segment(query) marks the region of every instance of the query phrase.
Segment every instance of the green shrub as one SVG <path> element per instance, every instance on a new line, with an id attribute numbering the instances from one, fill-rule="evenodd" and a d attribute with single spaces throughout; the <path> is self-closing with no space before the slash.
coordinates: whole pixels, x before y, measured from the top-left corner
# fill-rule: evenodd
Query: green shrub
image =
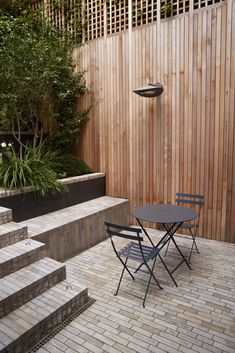
<path id="1" fill-rule="evenodd" d="M 84 72 L 75 72 L 75 64 L 73 56 L 73 45 L 61 33 L 54 28 L 37 12 L 29 12 L 29 0 L 4 0 L 5 5 L 1 6 L 0 0 L 0 130 L 10 130 L 19 145 L 21 154 L 24 144 L 22 131 L 28 131 L 32 132 L 33 144 L 35 148 L 42 143 L 45 131 L 49 129 L 50 133 L 50 146 L 61 153 L 70 153 L 76 143 L 82 124 L 86 122 L 88 117 L 88 109 L 83 109 L 79 105 L 78 98 L 86 92 L 86 88 Z"/>
<path id="2" fill-rule="evenodd" d="M 55 163 L 53 168 L 59 178 L 71 177 L 74 176 L 86 174 L 91 172 L 91 170 L 87 164 L 84 161 L 77 157 L 73 155 L 69 154 L 65 154 L 56 158 Z"/>
<path id="3" fill-rule="evenodd" d="M 0 185 L 9 189 L 20 189 L 22 192 L 26 186 L 32 186 L 36 192 L 38 192 L 43 195 L 47 194 L 49 192 L 60 192 L 65 190 L 65 188 L 57 179 L 57 175 L 53 170 L 56 153 L 44 149 L 43 146 L 33 150 L 27 146 L 24 152 L 23 158 L 19 158 L 14 149 L 9 147 L 4 153 L 2 162 L 0 165 Z"/>

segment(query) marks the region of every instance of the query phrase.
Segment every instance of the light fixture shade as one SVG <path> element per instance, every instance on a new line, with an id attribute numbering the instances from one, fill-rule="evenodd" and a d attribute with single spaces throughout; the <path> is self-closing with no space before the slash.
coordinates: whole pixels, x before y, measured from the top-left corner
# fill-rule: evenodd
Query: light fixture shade
<path id="1" fill-rule="evenodd" d="M 144 86 L 140 88 L 135 89 L 132 91 L 139 95 L 143 97 L 151 98 L 156 97 L 162 94 L 163 90 L 163 85 L 160 83 L 153 83 L 155 84 L 149 83 L 148 86 Z"/>

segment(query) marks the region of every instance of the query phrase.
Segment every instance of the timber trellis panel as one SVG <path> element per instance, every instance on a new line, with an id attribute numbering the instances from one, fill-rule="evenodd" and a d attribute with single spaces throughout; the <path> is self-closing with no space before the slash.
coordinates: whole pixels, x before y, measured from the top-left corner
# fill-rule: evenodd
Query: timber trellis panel
<path id="1" fill-rule="evenodd" d="M 170 17 L 189 12 L 190 4 L 190 0 L 135 0 L 131 1 L 125 0 L 37 0 L 33 0 L 32 4 L 33 10 L 43 10 L 45 17 L 56 27 L 60 30 L 66 30 L 70 32 L 75 43 L 83 42 L 95 39 L 123 31 L 128 29 L 130 18 L 132 28 L 158 21 L 157 14 L 159 11 L 159 20 Z M 192 9 L 198 9 L 225 1 L 226 0 L 191 0 Z"/>
<path id="2" fill-rule="evenodd" d="M 235 125 L 234 119 L 235 75 L 235 6 L 232 0 L 222 2 L 194 10 L 194 3 L 190 2 L 188 12 L 165 19 L 160 20 L 160 11 L 158 10 L 157 21 L 138 27 L 132 26 L 132 18 L 128 18 L 128 30 L 94 40 L 76 48 L 74 55 L 78 69 L 86 69 L 86 79 L 89 91 L 82 103 L 86 106 L 92 104 L 88 123 L 81 134 L 80 143 L 77 150 L 79 154 L 94 170 L 106 173 L 107 195 L 130 198 L 131 208 L 150 203 L 175 203 L 175 192 L 201 193 L 207 196 L 199 234 L 204 237 L 220 240 L 235 242 L 235 143 L 234 139 Z M 165 88 L 160 98 L 150 99 L 140 97 L 133 93 L 133 89 L 147 84 L 149 82 L 161 82 Z M 133 6 L 130 0 L 128 6 Z"/>

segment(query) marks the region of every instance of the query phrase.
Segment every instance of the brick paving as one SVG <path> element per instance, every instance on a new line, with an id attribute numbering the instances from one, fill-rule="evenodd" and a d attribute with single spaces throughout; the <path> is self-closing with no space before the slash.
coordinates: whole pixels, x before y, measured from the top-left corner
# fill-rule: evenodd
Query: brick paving
<path id="1" fill-rule="evenodd" d="M 11 210 L 0 206 L 0 224 L 3 224 L 11 221 L 12 219 L 12 214 Z M 1 190 L 1 187 L 0 189 Z M 1 191 L 0 192 L 1 194 Z"/>
<path id="2" fill-rule="evenodd" d="M 15 243 L 4 248 L 0 249 L 0 278 L 1 278 L 22 268 L 27 266 L 32 263 L 41 259 L 46 256 L 45 244 L 39 242 L 32 239 L 24 239 L 26 240 L 19 241 Z"/>
<path id="3" fill-rule="evenodd" d="M 115 353 L 153 352 L 162 353 L 168 352 L 201 353 L 235 353 L 235 244 L 231 244 L 202 239 L 198 239 L 197 243 L 202 253 L 192 255 L 191 265 L 194 270 L 190 271 L 184 264 L 175 272 L 174 276 L 179 286 L 175 287 L 159 261 L 156 263 L 155 274 L 164 288 L 160 291 L 154 284 L 150 289 L 146 303 L 146 309 L 142 305 L 142 299 L 144 292 L 144 283 L 138 280 L 134 282 L 126 275 L 121 286 L 125 291 L 120 290 L 118 296 L 114 296 L 121 269 L 119 262 L 115 257 L 109 239 L 71 259 L 66 262 L 67 275 L 75 282 L 88 286 L 90 296 L 96 300 L 93 304 L 41 348 L 37 353 L 77 353 L 89 352 L 98 353 L 104 352 Z M 165 259 L 170 267 L 176 259 L 173 247 Z M 160 236 L 160 232 L 151 230 L 151 236 L 156 243 Z"/>
<path id="4" fill-rule="evenodd" d="M 7 276 L 0 279 L 0 286 L 1 290 L 0 295 L 0 318 L 1 318 L 7 315 L 17 308 L 28 302 L 33 298 L 42 293 L 47 289 L 51 288 L 58 283 L 66 278 L 66 272 L 65 265 L 58 262 L 52 259 L 48 258 L 43 258 L 26 267 L 23 268 Z"/>
<path id="5" fill-rule="evenodd" d="M 6 223 L 6 222 L 2 224 L 0 223 L 0 249 L 1 249 L 9 245 L 13 244 L 22 240 L 28 238 L 27 230 L 27 226 L 21 225 L 17 223 L 9 221 L 9 223 Z M 5 221 L 0 218 L 0 222 L 3 221 L 3 222 Z M 1 214 L 0 212 L 0 216 L 1 218 Z"/>

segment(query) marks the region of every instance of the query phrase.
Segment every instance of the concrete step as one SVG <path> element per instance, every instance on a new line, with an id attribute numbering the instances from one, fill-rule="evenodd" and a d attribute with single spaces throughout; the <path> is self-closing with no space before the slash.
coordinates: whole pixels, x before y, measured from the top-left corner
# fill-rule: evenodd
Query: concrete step
<path id="1" fill-rule="evenodd" d="M 32 263 L 41 259 L 46 256 L 45 244 L 28 238 L 8 246 L 0 249 L 0 278 L 8 275 L 22 268 L 27 266 Z"/>
<path id="2" fill-rule="evenodd" d="M 4 207 L 0 207 L 0 225 L 6 223 L 13 221 L 12 220 L 12 210 Z"/>
<path id="3" fill-rule="evenodd" d="M 66 208 L 41 216 L 24 221 L 19 224 L 28 226 L 28 233 L 29 237 L 45 243 L 49 256 L 59 261 L 63 261 L 72 257 L 106 239 L 107 234 L 104 228 L 104 221 L 109 221 L 115 223 L 130 224 L 130 207 L 129 200 L 115 197 L 104 196 Z"/>
<path id="4" fill-rule="evenodd" d="M 82 307 L 88 301 L 88 292 L 86 287 L 73 284 L 69 280 L 65 280 L 30 301 L 3 318 L 0 320 L 0 353 L 22 353 L 28 350 L 47 334 L 50 330 L 54 328 L 69 316 L 74 310 Z"/>
<path id="5" fill-rule="evenodd" d="M 0 226 L 0 249 L 17 242 L 27 238 L 28 236 L 28 232 L 27 227 L 26 225 L 22 225 L 18 223 L 13 222 L 9 222 L 7 223 L 2 223 Z"/>
<path id="6" fill-rule="evenodd" d="M 11 274 L 0 279 L 0 318 L 1 318 L 27 302 L 38 295 L 50 288 L 59 282 L 65 279 L 66 273 L 65 265 L 58 262 L 52 259 L 46 257 L 46 258 L 40 260 Z"/>

